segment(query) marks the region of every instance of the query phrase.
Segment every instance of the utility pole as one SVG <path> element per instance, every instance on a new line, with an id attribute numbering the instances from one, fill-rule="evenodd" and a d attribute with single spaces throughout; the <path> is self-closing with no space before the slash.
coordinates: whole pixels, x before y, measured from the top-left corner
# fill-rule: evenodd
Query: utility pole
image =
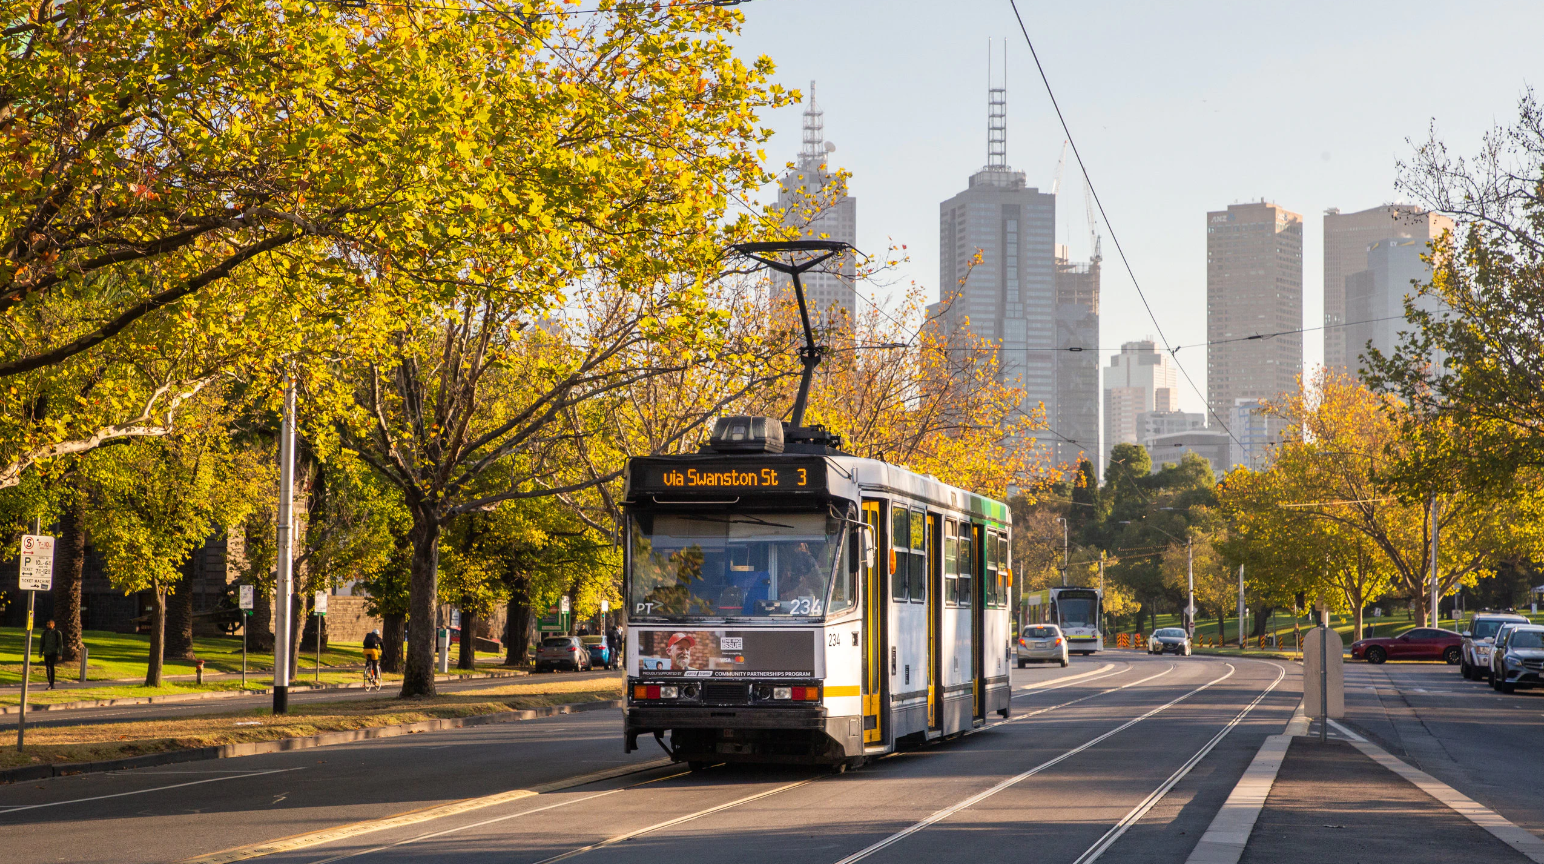
<path id="1" fill-rule="evenodd" d="M 1061 569 L 1062 581 L 1062 587 L 1067 587 L 1069 559 L 1068 528 L 1068 520 L 1064 517 L 1058 517 L 1059 521 L 1063 524 L 1064 532 L 1064 555 L 1063 564 Z"/>
<path id="2" fill-rule="evenodd" d="M 276 561 L 277 576 L 274 601 L 275 615 L 274 680 L 272 711 L 275 715 L 287 713 L 288 687 L 291 679 L 290 652 L 293 624 L 291 612 L 291 596 L 293 592 L 293 495 L 294 473 L 295 401 L 294 381 L 292 376 L 287 379 L 284 400 L 284 410 L 280 439 L 280 466 Z"/>
<path id="3" fill-rule="evenodd" d="M 1194 600 L 1193 557 L 1193 539 L 1187 536 L 1187 607 L 1186 618 L 1187 636 L 1194 638 L 1194 615 L 1195 611 Z"/>
<path id="4" fill-rule="evenodd" d="M 1238 630 L 1239 646 L 1241 651 L 1247 647 L 1244 630 L 1245 604 L 1244 569 L 1244 564 L 1239 565 L 1237 610 L 1238 620 Z"/>
<path id="5" fill-rule="evenodd" d="M 1099 574 L 1101 632 L 1105 629 L 1103 625 L 1104 621 L 1105 598 L 1103 597 L 1105 585 L 1104 574 L 1106 554 L 1106 550 L 1100 549 Z"/>
<path id="6" fill-rule="evenodd" d="M 1429 626 L 1434 628 L 1438 626 L 1438 609 L 1440 597 L 1438 555 L 1439 548 L 1438 501 L 1434 493 L 1430 498 L 1429 505 L 1431 545 L 1430 555 L 1431 559 L 1430 574 L 1431 583 L 1430 588 L 1430 608 L 1431 614 Z"/>

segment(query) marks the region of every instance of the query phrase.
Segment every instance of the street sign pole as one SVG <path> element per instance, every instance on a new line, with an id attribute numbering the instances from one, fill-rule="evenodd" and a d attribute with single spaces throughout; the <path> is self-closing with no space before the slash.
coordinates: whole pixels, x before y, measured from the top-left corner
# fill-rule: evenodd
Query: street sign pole
<path id="1" fill-rule="evenodd" d="M 27 608 L 23 646 L 23 657 L 18 724 L 17 751 L 24 752 L 25 725 L 30 673 L 30 657 L 34 624 L 35 598 L 37 590 L 51 590 L 54 537 L 40 535 L 41 527 L 39 518 L 35 518 L 33 534 L 23 536 L 19 553 L 18 587 L 27 593 Z"/>
<path id="2" fill-rule="evenodd" d="M 241 623 L 243 640 L 242 663 L 242 689 L 246 689 L 247 679 L 247 669 L 248 633 L 250 625 L 250 619 L 255 599 L 255 588 L 251 585 L 241 585 L 238 589 L 239 593 L 238 610 L 241 616 Z"/>
<path id="3" fill-rule="evenodd" d="M 315 640 L 315 652 L 316 660 L 314 674 L 314 681 L 319 683 L 319 677 L 322 648 L 322 634 L 323 620 L 327 612 L 327 594 L 325 590 L 315 592 L 313 606 L 316 619 L 314 632 Z"/>

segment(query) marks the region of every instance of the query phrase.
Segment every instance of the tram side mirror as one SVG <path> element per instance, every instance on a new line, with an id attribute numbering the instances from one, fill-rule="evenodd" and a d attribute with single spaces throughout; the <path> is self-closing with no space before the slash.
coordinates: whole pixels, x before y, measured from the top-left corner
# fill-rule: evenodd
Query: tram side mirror
<path id="1" fill-rule="evenodd" d="M 877 547 L 875 543 L 871 526 L 865 524 L 860 532 L 862 559 L 870 569 L 877 566 Z"/>
<path id="2" fill-rule="evenodd" d="M 1464 630 L 1461 634 L 1462 636 L 1467 638 L 1472 637 L 1472 632 L 1469 630 Z"/>

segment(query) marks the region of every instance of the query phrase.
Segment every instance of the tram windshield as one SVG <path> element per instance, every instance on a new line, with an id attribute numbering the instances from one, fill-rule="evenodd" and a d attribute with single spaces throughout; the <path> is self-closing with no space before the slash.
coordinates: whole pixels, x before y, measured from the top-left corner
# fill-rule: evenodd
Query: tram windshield
<path id="1" fill-rule="evenodd" d="M 1097 595 L 1090 593 L 1083 595 L 1075 595 L 1064 592 L 1057 599 L 1057 606 L 1063 627 L 1091 628 L 1096 626 L 1097 618 Z"/>
<path id="2" fill-rule="evenodd" d="M 632 615 L 642 617 L 817 617 L 825 615 L 832 572 L 842 546 L 843 522 L 821 513 L 721 513 L 710 514 L 642 513 L 634 515 L 631 534 L 630 606 Z"/>

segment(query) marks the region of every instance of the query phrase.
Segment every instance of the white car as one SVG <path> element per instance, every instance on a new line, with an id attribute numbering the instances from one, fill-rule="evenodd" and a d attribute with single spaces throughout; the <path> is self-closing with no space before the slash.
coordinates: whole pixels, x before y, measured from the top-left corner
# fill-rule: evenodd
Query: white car
<path id="1" fill-rule="evenodd" d="M 1063 667 L 1067 667 L 1069 660 L 1067 641 L 1059 627 L 1053 624 L 1026 625 L 1019 635 L 1016 646 L 1017 667 L 1022 669 L 1030 662 L 1058 662 Z"/>
<path id="2" fill-rule="evenodd" d="M 1504 623 L 1528 623 L 1528 619 L 1520 615 L 1505 613 L 1487 613 L 1476 615 L 1462 632 L 1463 638 L 1460 661 L 1461 673 L 1464 678 L 1471 680 L 1486 680 L 1489 676 L 1491 665 L 1491 653 L 1498 630 Z"/>

